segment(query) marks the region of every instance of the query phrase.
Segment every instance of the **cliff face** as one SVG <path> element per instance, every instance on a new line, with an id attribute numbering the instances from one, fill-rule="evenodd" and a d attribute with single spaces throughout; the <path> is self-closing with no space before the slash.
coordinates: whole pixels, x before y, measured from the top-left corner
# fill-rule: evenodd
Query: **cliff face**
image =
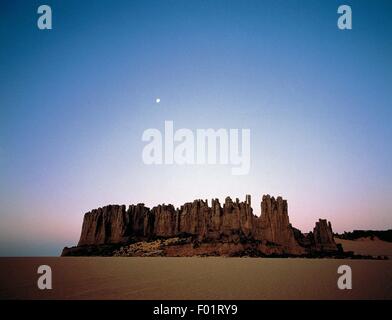
<path id="1" fill-rule="evenodd" d="M 245 202 L 240 202 L 238 198 L 234 201 L 228 196 L 225 201 L 222 207 L 218 199 L 213 199 L 210 207 L 207 200 L 196 200 L 191 203 L 187 203 L 177 209 L 170 205 L 160 205 L 150 209 L 141 204 L 128 206 L 111 205 L 88 212 L 84 217 L 81 235 L 78 247 L 120 244 L 126 244 L 137 241 L 144 241 L 159 238 L 189 237 L 200 243 L 233 243 L 237 245 L 252 242 L 257 243 L 257 249 L 267 254 L 272 253 L 300 255 L 306 253 L 305 236 L 298 230 L 293 228 L 289 221 L 287 201 L 280 197 L 276 198 L 267 195 L 263 196 L 261 204 L 261 217 L 254 216 L 251 205 L 251 198 L 247 194 Z M 325 220 L 319 220 L 314 230 L 314 238 L 309 242 L 319 250 L 336 250 L 331 227 Z"/>
<path id="2" fill-rule="evenodd" d="M 259 238 L 282 246 L 286 249 L 285 251 L 295 254 L 301 254 L 305 252 L 300 246 L 294 236 L 294 231 L 289 221 L 287 201 L 282 199 L 282 197 L 272 198 L 268 195 L 262 197 L 261 210 L 261 215 L 257 232 Z"/>
<path id="3" fill-rule="evenodd" d="M 212 199 L 212 206 L 208 207 L 208 201 L 196 200 L 191 203 L 186 203 L 177 210 L 171 205 L 160 205 L 151 209 L 147 208 L 144 204 L 132 205 L 126 210 L 125 206 L 111 205 L 91 211 L 85 214 L 82 229 L 79 246 L 88 245 L 126 243 L 133 238 L 148 239 L 156 237 L 173 237 L 183 234 L 191 235 L 200 241 L 221 239 L 226 238 L 230 241 L 233 237 L 240 236 L 251 237 L 254 232 L 254 219 L 258 219 L 253 215 L 250 202 L 233 202 L 228 196 L 222 208 L 218 199 Z"/>
<path id="4" fill-rule="evenodd" d="M 335 251 L 337 250 L 337 246 L 335 242 L 333 237 L 333 233 L 331 223 L 324 219 L 319 219 L 314 228 L 313 233 L 315 249 L 319 251 Z"/>
<path id="5" fill-rule="evenodd" d="M 143 236 L 150 233 L 148 229 L 151 225 L 150 221 L 152 216 L 150 210 L 142 204 L 128 206 L 129 207 L 127 211 L 125 205 L 111 205 L 101 208 L 92 210 L 92 211 L 85 214 L 83 222 L 81 235 L 78 246 L 89 245 L 97 245 L 119 243 L 125 243 L 129 241 L 132 236 Z"/>

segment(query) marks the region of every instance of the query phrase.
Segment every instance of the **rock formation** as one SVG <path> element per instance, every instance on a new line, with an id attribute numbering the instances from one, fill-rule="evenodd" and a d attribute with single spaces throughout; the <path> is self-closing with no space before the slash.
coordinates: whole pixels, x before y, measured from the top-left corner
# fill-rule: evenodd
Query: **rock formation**
<path id="1" fill-rule="evenodd" d="M 171 249 L 164 252 L 176 255 L 180 252 L 185 255 L 217 253 L 222 254 L 235 255 L 237 251 L 255 251 L 267 255 L 271 254 L 304 255 L 311 249 L 321 251 L 336 251 L 331 225 L 325 220 L 319 220 L 312 234 L 305 236 L 299 230 L 292 227 L 289 221 L 287 201 L 279 197 L 275 198 L 268 195 L 263 196 L 261 204 L 261 217 L 254 216 L 251 204 L 251 197 L 247 194 L 245 202 L 240 202 L 238 198 L 234 202 L 230 197 L 226 198 L 222 207 L 218 199 L 213 199 L 210 207 L 207 200 L 196 200 L 190 203 L 186 203 L 177 209 L 170 205 L 159 205 L 151 209 L 147 208 L 144 204 L 130 205 L 127 210 L 125 205 L 110 205 L 85 213 L 80 240 L 77 248 L 64 248 L 63 255 L 83 255 L 85 251 L 90 253 L 95 251 L 94 247 L 106 248 L 112 246 L 120 246 L 142 241 L 152 241 L 158 239 L 183 238 L 188 240 L 184 242 L 182 247 L 178 245 L 176 250 Z"/>
<path id="2" fill-rule="evenodd" d="M 319 219 L 314 228 L 313 233 L 315 249 L 319 251 L 331 251 L 333 252 L 337 250 L 337 246 L 335 242 L 333 237 L 333 233 L 331 223 L 324 219 Z"/>
<path id="3" fill-rule="evenodd" d="M 262 197 L 261 208 L 261 214 L 258 231 L 258 238 L 265 240 L 271 243 L 277 244 L 285 248 L 285 251 L 294 254 L 300 254 L 305 252 L 299 245 L 294 236 L 294 231 L 289 221 L 287 201 L 282 199 L 283 198 L 278 196 L 276 200 L 268 195 Z"/>
<path id="4" fill-rule="evenodd" d="M 83 222 L 81 235 L 78 246 L 89 245 L 95 245 L 119 243 L 125 243 L 129 241 L 131 236 L 143 236 L 144 234 L 148 234 L 150 225 L 149 220 L 151 216 L 151 211 L 142 204 L 128 206 L 129 207 L 127 211 L 125 205 L 111 205 L 101 208 L 93 210 L 85 214 Z"/>

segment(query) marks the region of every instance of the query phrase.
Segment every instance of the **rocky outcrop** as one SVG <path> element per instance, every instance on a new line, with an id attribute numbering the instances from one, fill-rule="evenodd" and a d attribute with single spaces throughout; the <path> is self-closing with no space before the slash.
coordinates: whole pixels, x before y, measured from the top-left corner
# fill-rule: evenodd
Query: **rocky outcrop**
<path id="1" fill-rule="evenodd" d="M 120 243 L 128 243 L 132 237 L 141 237 L 150 235 L 152 232 L 151 228 L 153 217 L 149 209 L 142 204 L 128 206 L 129 207 L 127 211 L 125 205 L 111 205 L 101 208 L 93 210 L 85 214 L 83 222 L 81 235 L 78 246 L 91 245 L 113 244 Z"/>
<path id="2" fill-rule="evenodd" d="M 184 234 L 192 235 L 200 241 L 221 239 L 225 238 L 229 241 L 234 237 L 241 235 L 251 237 L 254 231 L 254 221 L 255 217 L 250 206 L 250 195 L 245 202 L 241 202 L 237 199 L 235 203 L 228 196 L 222 208 L 218 199 L 212 199 L 212 206 L 208 207 L 208 201 L 198 200 L 185 204 L 178 209 L 171 205 L 160 205 L 150 209 L 141 204 L 129 206 L 127 211 L 125 206 L 111 205 L 91 211 L 85 214 L 80 238 L 78 246 L 123 243 L 127 243 L 134 238 L 143 239 L 149 239 L 157 237 L 169 238 Z"/>
<path id="3" fill-rule="evenodd" d="M 285 248 L 284 251 L 296 254 L 302 254 L 306 252 L 302 249 L 294 236 L 294 231 L 289 221 L 287 201 L 282 199 L 282 197 L 277 197 L 277 199 L 268 195 L 262 197 L 261 208 L 261 215 L 259 223 L 259 227 L 257 230 L 258 238 L 281 246 Z"/>
<path id="4" fill-rule="evenodd" d="M 317 221 L 313 231 L 314 243 L 315 249 L 319 251 L 333 251 L 331 252 L 337 251 L 337 246 L 334 240 L 332 228 L 331 223 L 324 219 L 319 219 L 318 223 Z"/>
<path id="5" fill-rule="evenodd" d="M 254 216 L 251 204 L 251 198 L 248 194 L 243 203 L 237 198 L 234 202 L 230 197 L 226 198 L 222 207 L 218 199 L 213 199 L 210 207 L 207 200 L 198 200 L 182 205 L 179 209 L 171 205 L 159 205 L 151 209 L 147 208 L 144 204 L 130 205 L 127 210 L 124 205 L 111 205 L 91 211 L 85 214 L 80 239 L 77 248 L 64 248 L 63 255 L 83 254 L 82 248 L 89 248 L 89 252 L 94 252 L 94 246 L 120 246 L 142 241 L 152 241 L 158 239 L 168 239 L 177 237 L 191 239 L 186 250 L 187 255 L 203 251 L 199 249 L 196 250 L 194 244 L 202 244 L 206 251 L 227 252 L 220 247 L 224 242 L 226 250 L 255 250 L 263 254 L 278 254 L 305 255 L 310 246 L 315 246 L 319 250 L 337 250 L 334 245 L 331 226 L 322 220 L 316 223 L 312 242 L 302 234 L 299 230 L 292 227 L 289 220 L 287 201 L 279 197 L 275 198 L 268 195 L 263 196 L 261 204 L 261 217 Z M 175 254 L 173 250 L 165 250 L 171 254 Z M 176 250 L 180 252 L 180 245 Z"/>

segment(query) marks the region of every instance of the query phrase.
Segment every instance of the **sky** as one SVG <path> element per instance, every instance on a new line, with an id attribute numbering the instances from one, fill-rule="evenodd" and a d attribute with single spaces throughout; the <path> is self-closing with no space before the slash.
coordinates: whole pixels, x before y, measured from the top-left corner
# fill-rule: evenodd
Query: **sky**
<path id="1" fill-rule="evenodd" d="M 241 0 L 79 1 L 19 1 L 0 1 L 0 256 L 59 255 L 63 247 L 77 245 L 84 213 L 107 204 L 133 204 L 141 202 L 151 207 L 161 203 L 171 203 L 177 206 L 195 199 L 219 198 L 223 202 L 226 195 L 244 200 L 246 194 L 251 194 L 254 213 L 260 215 L 260 203 L 263 193 L 288 199 L 290 222 L 304 232 L 311 231 L 319 218 L 330 219 L 335 233 L 357 229 L 392 229 L 392 125 L 392 18 L 392 1 Z M 149 128 L 163 129 L 165 120 L 173 121 L 175 129 L 251 129 L 251 164 L 249 175 L 233 176 L 228 165 L 145 165 L 142 160 L 142 133 Z M 352 5 L 353 30 L 340 30 L 337 26 L 337 7 L 342 4 Z M 37 9 L 42 3 L 52 7 L 53 30 L 39 30 Z"/>

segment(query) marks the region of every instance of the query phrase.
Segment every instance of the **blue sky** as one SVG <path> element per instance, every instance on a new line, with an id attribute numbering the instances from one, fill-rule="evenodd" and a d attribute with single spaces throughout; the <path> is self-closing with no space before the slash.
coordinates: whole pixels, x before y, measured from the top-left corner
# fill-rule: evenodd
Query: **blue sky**
<path id="1" fill-rule="evenodd" d="M 281 195 L 288 200 L 291 223 L 303 231 L 310 231 L 318 217 L 330 219 L 336 231 L 359 229 L 384 229 L 392 227 L 391 109 L 392 95 L 392 1 L 205 1 L 45 1 L 53 10 L 53 29 L 44 31 L 36 28 L 38 1 L 1 1 L 0 9 L 0 255 L 58 255 L 64 245 L 74 245 L 79 238 L 83 214 L 93 208 L 112 203 L 127 204 L 143 202 L 150 206 L 165 202 L 177 205 L 194 199 L 231 196 L 243 198 L 251 193 L 254 212 L 259 215 L 261 194 Z M 228 166 L 147 166 L 142 163 L 142 132 L 149 128 L 163 129 L 164 120 L 173 120 L 175 128 L 251 128 L 251 171 L 247 176 L 232 176 Z M 352 5 L 354 29 L 342 31 L 337 28 L 337 8 L 342 3 Z"/>

